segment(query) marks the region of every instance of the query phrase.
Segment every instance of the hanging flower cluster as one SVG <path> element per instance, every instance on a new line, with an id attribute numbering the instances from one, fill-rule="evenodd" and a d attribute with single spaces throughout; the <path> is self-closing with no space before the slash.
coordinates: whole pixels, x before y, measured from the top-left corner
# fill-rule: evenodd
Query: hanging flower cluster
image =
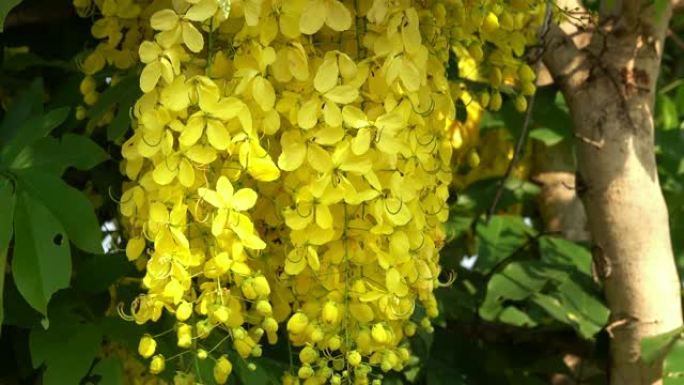
<path id="1" fill-rule="evenodd" d="M 133 132 L 122 145 L 122 171 L 130 181 L 125 183 L 120 208 L 128 238 L 126 255 L 145 268 L 144 291 L 131 306 L 131 319 L 139 323 L 159 320 L 163 313 L 174 315 L 176 342 L 181 351 L 215 359 L 214 381 L 225 384 L 233 366 L 225 354 L 228 343 L 244 359 L 261 356 L 263 339 L 275 344 L 279 325 L 285 327 L 289 343 L 297 349 L 300 363 L 283 381 L 310 384 L 366 384 L 390 370 L 401 370 L 411 357 L 406 339 L 420 326 L 431 331 L 430 320 L 439 314 L 433 291 L 440 283 L 439 249 L 443 246 L 453 147 L 456 112 L 454 98 L 469 98 L 468 81 L 487 79 L 492 94 L 481 94 L 476 105 L 497 109 L 501 102 L 500 87 L 517 87 L 522 98 L 534 91 L 534 75 L 519 57 L 531 41 L 538 0 L 516 0 L 512 4 L 427 0 L 94 0 L 74 0 L 83 15 L 97 10 L 102 14 L 93 27 L 93 35 L 102 41 L 82 64 L 86 75 L 81 88 L 86 106 L 96 103 L 100 87 L 93 76 L 105 68 L 115 67 L 110 86 L 122 71 L 140 66 L 139 86 L 143 94 L 132 109 Z M 157 340 L 148 334 L 140 339 L 139 354 L 150 359 L 150 373 L 165 371 L 168 360 L 157 352 Z M 447 68 L 455 52 L 461 77 L 450 83 Z M 208 349 L 203 342 L 218 335 L 222 344 Z M 192 375 L 183 375 L 183 382 L 192 383 Z"/>

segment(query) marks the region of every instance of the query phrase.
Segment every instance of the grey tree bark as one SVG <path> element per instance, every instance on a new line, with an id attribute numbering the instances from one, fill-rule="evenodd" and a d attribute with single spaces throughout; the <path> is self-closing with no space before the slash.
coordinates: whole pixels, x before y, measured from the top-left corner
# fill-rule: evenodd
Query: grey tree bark
<path id="1" fill-rule="evenodd" d="M 680 286 L 671 246 L 667 208 L 660 188 L 655 161 L 653 112 L 655 88 L 667 26 L 673 5 L 669 3 L 661 14 L 656 16 L 652 3 L 644 0 L 615 0 L 611 8 L 603 6 L 596 25 L 552 27 L 545 39 L 544 63 L 562 90 L 570 108 L 575 130 L 578 166 L 576 186 L 587 212 L 589 230 L 594 244 L 594 258 L 604 285 L 607 302 L 611 312 L 611 323 L 607 328 L 611 337 L 610 385 L 649 385 L 662 383 L 662 362 L 649 366 L 640 359 L 640 338 L 669 331 L 682 325 Z"/>

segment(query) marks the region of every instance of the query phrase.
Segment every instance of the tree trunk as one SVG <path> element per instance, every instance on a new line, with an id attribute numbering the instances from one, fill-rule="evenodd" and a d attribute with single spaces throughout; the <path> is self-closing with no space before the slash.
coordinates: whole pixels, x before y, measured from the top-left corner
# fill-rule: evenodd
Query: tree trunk
<path id="1" fill-rule="evenodd" d="M 567 140 L 550 147 L 540 142 L 534 142 L 533 155 L 533 166 L 531 179 L 540 186 L 541 191 L 538 197 L 538 205 L 543 222 L 545 231 L 557 233 L 566 239 L 576 241 L 586 241 L 590 239 L 587 228 L 587 219 L 583 205 L 576 193 L 575 173 L 576 169 L 573 146 Z"/>
<path id="2" fill-rule="evenodd" d="M 662 362 L 647 367 L 640 359 L 640 341 L 642 337 L 655 335 L 675 329 L 682 324 L 680 285 L 671 246 L 667 208 L 660 188 L 655 161 L 653 111 L 655 90 L 666 27 L 671 11 L 669 7 L 657 19 L 653 14 L 653 9 L 635 0 L 617 1 L 615 9 L 602 11 L 600 24 L 589 34 L 589 46 L 578 48 L 573 38 L 553 26 L 548 36 L 544 59 L 555 80 L 562 88 L 573 118 L 577 143 L 577 191 L 586 209 L 591 237 L 594 243 L 594 262 L 604 283 L 606 300 L 611 311 L 611 321 L 607 329 L 611 337 L 610 385 L 649 385 L 662 383 Z"/>

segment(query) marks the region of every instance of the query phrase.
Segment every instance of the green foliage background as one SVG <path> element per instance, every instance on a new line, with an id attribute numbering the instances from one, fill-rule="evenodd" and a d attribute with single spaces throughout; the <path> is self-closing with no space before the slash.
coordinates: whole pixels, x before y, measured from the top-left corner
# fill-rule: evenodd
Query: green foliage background
<path id="1" fill-rule="evenodd" d="M 78 62 L 95 43 L 89 36 L 89 21 L 75 17 L 69 0 L 26 0 L 12 11 L 0 40 L 0 244 L 0 321 L 0 384 L 77 385 L 81 384 L 124 385 L 123 364 L 119 358 L 102 354 L 103 343 L 114 342 L 135 352 L 139 334 L 165 331 L 164 323 L 138 326 L 117 316 L 116 304 L 132 302 L 139 273 L 120 250 L 124 242 L 116 227 L 117 203 L 122 179 L 118 167 L 121 143 L 129 128 L 128 109 L 139 95 L 135 73 L 104 93 L 90 115 L 96 118 L 116 104 L 119 112 L 106 128 L 90 127 L 75 119 L 74 107 L 80 103 Z M 441 312 L 433 334 L 421 332 L 411 341 L 417 358 L 405 372 L 385 376 L 386 384 L 499 384 L 524 385 L 545 384 L 563 376 L 581 384 L 606 384 L 608 310 L 604 304 L 600 286 L 592 279 L 590 244 L 576 244 L 543 231 L 535 196 L 540 189 L 530 181 L 508 180 L 498 213 L 487 222 L 483 216 L 493 199 L 499 180 L 490 178 L 453 193 L 447 245 L 441 253 L 445 271 L 455 274 L 455 283 L 439 289 Z M 683 47 L 668 43 L 657 102 L 657 143 L 660 176 L 670 211 L 674 247 L 680 269 L 684 269 L 684 130 L 684 72 Z M 552 86 L 539 90 L 530 138 L 539 147 L 571 144 L 571 122 L 562 98 Z M 232 352 L 236 366 L 231 382 L 254 385 L 276 383 L 290 362 L 287 344 L 266 349 L 253 370 Z M 644 355 L 650 358 L 669 353 L 667 384 L 684 383 L 684 345 L 678 331 L 644 342 Z M 482 130 L 504 125 L 518 138 L 523 117 L 506 104 L 501 113 L 487 115 Z M 198 360 L 197 375 L 211 385 L 211 366 Z M 0 1 L 0 24 L 10 10 L 21 1 Z M 673 20 L 673 32 L 684 31 L 684 18 Z M 581 365 L 569 365 L 568 357 L 580 357 Z M 168 350 L 173 341 L 162 341 L 160 351 Z M 103 238 L 109 250 L 102 250 Z M 117 289 L 113 299 L 110 287 Z"/>

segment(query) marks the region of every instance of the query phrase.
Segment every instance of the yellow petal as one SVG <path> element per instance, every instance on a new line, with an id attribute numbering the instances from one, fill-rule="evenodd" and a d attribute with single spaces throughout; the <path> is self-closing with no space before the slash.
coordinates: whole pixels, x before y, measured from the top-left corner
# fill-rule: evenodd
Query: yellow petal
<path id="1" fill-rule="evenodd" d="M 205 106 L 202 106 L 203 109 L 210 112 L 212 115 L 221 120 L 229 120 L 234 118 L 238 116 L 246 107 L 245 103 L 241 100 L 236 97 L 228 97 L 222 99 L 216 103 L 213 104 L 209 103 Z"/>
<path id="2" fill-rule="evenodd" d="M 299 249 L 292 249 L 288 254 L 286 258 L 285 263 L 284 269 L 287 274 L 292 275 L 296 275 L 303 271 L 307 264 L 307 260 L 303 252 Z"/>
<path id="3" fill-rule="evenodd" d="M 250 175 L 259 181 L 267 182 L 277 180 L 280 176 L 280 171 L 271 158 L 267 155 L 262 157 L 256 156 L 250 156 L 249 160 L 248 171 Z"/>
<path id="4" fill-rule="evenodd" d="M 343 3 L 335 0 L 327 0 L 327 16 L 325 22 L 327 26 L 334 30 L 339 32 L 347 30 L 351 28 L 352 22 L 351 14 L 349 10 L 345 7 Z"/>
<path id="5" fill-rule="evenodd" d="M 222 151 L 227 149 L 230 143 L 231 138 L 229 133 L 225 126 L 220 122 L 214 119 L 209 119 L 207 122 L 207 128 L 206 132 L 208 141 L 211 146 L 218 150 Z"/>
<path id="6" fill-rule="evenodd" d="M 347 54 L 341 53 L 338 56 L 338 64 L 340 73 L 342 77 L 346 80 L 351 80 L 357 75 L 358 69 L 356 64 Z"/>
<path id="7" fill-rule="evenodd" d="M 337 59 L 334 54 L 328 56 L 319 67 L 314 78 L 314 88 L 321 93 L 325 93 L 337 85 L 339 73 L 339 69 Z"/>
<path id="8" fill-rule="evenodd" d="M 392 112 L 382 115 L 376 119 L 375 124 L 376 127 L 381 130 L 383 135 L 390 135 L 394 136 L 397 130 L 405 126 L 405 122 L 403 117 L 398 111 L 394 110 Z"/>
<path id="9" fill-rule="evenodd" d="M 362 323 L 366 323 L 371 322 L 374 318 L 374 313 L 371 307 L 364 303 L 354 303 L 349 306 L 350 312 L 355 319 Z"/>
<path id="10" fill-rule="evenodd" d="M 405 11 L 406 21 L 402 27 L 401 33 L 405 51 L 412 55 L 417 52 L 421 45 L 421 36 L 419 28 L 419 18 L 418 14 L 414 8 L 409 8 Z"/>
<path id="11" fill-rule="evenodd" d="M 264 117 L 262 123 L 262 129 L 264 134 L 269 135 L 274 135 L 279 129 L 281 124 L 280 115 L 276 110 L 272 109 L 264 114 Z"/>
<path id="12" fill-rule="evenodd" d="M 306 205 L 310 207 L 305 208 L 299 207 L 293 210 L 291 209 L 286 209 L 283 213 L 286 225 L 291 229 L 296 230 L 300 230 L 305 228 L 312 220 L 313 216 L 311 211 L 309 211 L 314 209 L 310 205 Z"/>
<path id="13" fill-rule="evenodd" d="M 185 151 L 185 155 L 191 160 L 196 163 L 203 165 L 209 164 L 213 162 L 217 157 L 216 152 L 212 147 L 208 146 L 199 145 L 195 145 Z"/>
<path id="14" fill-rule="evenodd" d="M 145 248 L 145 238 L 138 236 L 140 237 L 135 237 L 128 240 L 126 247 L 126 255 L 129 261 L 135 260 L 141 255 Z"/>
<path id="15" fill-rule="evenodd" d="M 188 93 L 189 89 L 186 85 L 185 76 L 181 75 L 173 80 L 173 82 L 164 88 L 161 93 L 160 98 L 161 103 L 167 108 L 172 111 L 180 111 L 186 109 L 190 102 Z"/>
<path id="16" fill-rule="evenodd" d="M 140 87 L 142 91 L 146 93 L 152 91 L 156 86 L 161 76 L 162 72 L 162 66 L 160 62 L 155 61 L 146 65 L 143 69 L 140 76 Z"/>
<path id="17" fill-rule="evenodd" d="M 287 62 L 289 63 L 289 67 L 290 71 L 295 78 L 300 81 L 307 81 L 310 75 L 309 70 L 307 55 L 306 51 L 300 43 L 296 42 L 297 43 L 291 43 L 293 47 L 289 48 L 287 52 Z"/>
<path id="18" fill-rule="evenodd" d="M 228 178 L 224 176 L 220 176 L 218 180 L 216 186 L 216 191 L 219 195 L 223 203 L 221 207 L 226 207 L 226 203 L 231 201 L 233 197 L 234 192 L 234 188 L 232 184 Z"/>
<path id="19" fill-rule="evenodd" d="M 257 235 L 253 234 L 249 234 L 251 235 L 246 235 L 242 237 L 241 236 L 241 241 L 245 247 L 250 249 L 257 250 L 261 250 L 265 248 L 266 247 L 266 243 L 260 238 Z"/>
<path id="20" fill-rule="evenodd" d="M 420 88 L 421 82 L 421 78 L 420 73 L 418 69 L 412 61 L 406 58 L 403 58 L 400 71 L 399 76 L 407 90 L 412 92 L 416 91 Z"/>
<path id="21" fill-rule="evenodd" d="M 251 275 L 252 272 L 249 266 L 243 262 L 233 262 L 232 266 L 231 266 L 230 270 L 238 275 L 247 276 Z"/>
<path id="22" fill-rule="evenodd" d="M 199 114 L 190 117 L 187 122 L 185 126 L 178 139 L 180 144 L 187 147 L 191 146 L 197 142 L 203 134 L 205 123 L 205 118 Z"/>
<path id="23" fill-rule="evenodd" d="M 152 28 L 156 30 L 163 31 L 167 31 L 172 29 L 177 26 L 179 21 L 179 17 L 173 10 L 169 9 L 163 9 L 153 14 L 150 19 L 150 23 Z"/>
<path id="24" fill-rule="evenodd" d="M 175 239 L 177 244 L 187 249 L 189 249 L 189 242 L 187 238 L 183 232 L 178 228 L 173 226 L 170 226 L 169 228 Z"/>
<path id="25" fill-rule="evenodd" d="M 150 63 L 158 59 L 162 52 L 161 48 L 155 42 L 147 41 L 143 41 L 140 45 L 138 51 L 140 59 L 143 63 Z"/>
<path id="26" fill-rule="evenodd" d="M 228 214 L 227 210 L 223 209 L 219 209 L 212 222 L 212 233 L 214 236 L 218 236 L 224 231 L 226 223 L 228 219 Z"/>
<path id="27" fill-rule="evenodd" d="M 323 145 L 333 145 L 339 142 L 344 138 L 345 134 L 344 129 L 340 126 L 327 126 L 318 130 L 315 135 L 315 139 L 316 143 Z"/>
<path id="28" fill-rule="evenodd" d="M 197 53 L 201 51 L 203 47 L 204 42 L 202 34 L 189 22 L 182 22 L 182 37 L 184 43 L 190 51 Z"/>
<path id="29" fill-rule="evenodd" d="M 342 123 L 342 114 L 340 108 L 334 103 L 329 102 L 325 104 L 323 109 L 324 121 L 328 126 L 337 127 L 341 127 Z"/>
<path id="30" fill-rule="evenodd" d="M 327 229 L 332 227 L 333 220 L 332 215 L 328 206 L 324 204 L 316 204 L 315 215 L 316 224 L 323 229 Z"/>
<path id="31" fill-rule="evenodd" d="M 177 175 L 178 169 L 178 164 L 179 162 L 177 157 L 171 157 L 163 160 L 158 164 L 156 165 L 152 175 L 154 181 L 161 185 L 166 185 L 172 182 Z"/>
<path id="32" fill-rule="evenodd" d="M 369 150 L 371 141 L 371 129 L 366 127 L 365 127 L 358 130 L 357 135 L 352 139 L 351 144 L 351 148 L 352 152 L 356 155 L 363 155 Z"/>
<path id="33" fill-rule="evenodd" d="M 307 248 L 307 261 L 312 270 L 317 271 L 320 269 L 320 263 L 317 252 L 316 251 L 313 247 L 309 246 Z"/>
<path id="34" fill-rule="evenodd" d="M 175 27 L 169 30 L 165 31 L 158 32 L 155 36 L 155 41 L 162 47 L 166 49 L 173 49 L 177 44 L 182 43 L 182 26 L 179 22 Z"/>
<path id="35" fill-rule="evenodd" d="M 194 166 L 185 158 L 181 160 L 179 167 L 178 179 L 181 184 L 186 187 L 191 187 L 194 183 L 195 179 Z"/>
<path id="36" fill-rule="evenodd" d="M 308 144 L 307 156 L 308 162 L 311 167 L 317 171 L 324 173 L 330 171 L 333 167 L 333 162 L 331 157 L 329 153 L 320 146 L 314 143 Z"/>
<path id="37" fill-rule="evenodd" d="M 243 3 L 243 8 L 245 20 L 248 26 L 257 26 L 261 12 L 261 8 L 263 1 L 261 0 L 244 0 Z"/>
<path id="38" fill-rule="evenodd" d="M 232 201 L 232 205 L 235 210 L 242 211 L 248 210 L 254 206 L 257 200 L 257 193 L 253 190 L 249 188 L 242 188 L 236 192 L 233 196 Z"/>
<path id="39" fill-rule="evenodd" d="M 197 189 L 200 199 L 205 201 L 217 208 L 221 208 L 224 207 L 224 203 L 217 192 L 206 188 L 201 187 Z"/>
<path id="40" fill-rule="evenodd" d="M 275 104 L 276 97 L 274 89 L 271 83 L 266 79 L 260 76 L 254 78 L 252 86 L 252 94 L 255 100 L 260 107 L 264 111 L 268 111 L 272 110 Z"/>
<path id="41" fill-rule="evenodd" d="M 278 159 L 278 166 L 285 171 L 292 171 L 300 167 L 304 160 L 307 152 L 305 143 L 299 132 L 293 130 L 284 132 L 281 137 L 281 143 L 282 151 Z"/>
<path id="42" fill-rule="evenodd" d="M 341 104 L 347 104 L 351 103 L 358 98 L 359 93 L 357 88 L 349 85 L 340 85 L 333 88 L 324 95 L 327 99 L 333 102 Z"/>
<path id="43" fill-rule="evenodd" d="M 216 12 L 218 8 L 218 2 L 215 0 L 202 0 L 189 8 L 185 15 L 186 19 L 199 22 L 204 21 L 212 17 Z"/>
<path id="44" fill-rule="evenodd" d="M 387 215 L 392 223 L 396 226 L 402 226 L 407 224 L 411 220 L 412 216 L 411 212 L 407 204 L 402 202 L 398 199 L 394 198 L 394 199 L 387 198 L 384 202 L 384 208 Z"/>
<path id="45" fill-rule="evenodd" d="M 344 123 L 350 127 L 355 128 L 360 128 L 368 126 L 369 124 L 366 114 L 362 110 L 355 106 L 347 105 L 342 110 L 342 115 Z"/>
<path id="46" fill-rule="evenodd" d="M 309 0 L 304 9 L 299 20 L 299 29 L 301 33 L 310 35 L 318 32 L 326 21 L 328 9 L 325 0 Z"/>
<path id="47" fill-rule="evenodd" d="M 390 268 L 386 274 L 386 284 L 387 290 L 391 293 L 401 297 L 405 296 L 408 292 L 408 287 L 405 282 L 399 271 L 395 268 Z"/>
<path id="48" fill-rule="evenodd" d="M 164 223 L 168 222 L 168 212 L 166 206 L 162 202 L 154 201 L 150 206 L 149 211 L 150 219 L 155 222 Z"/>
<path id="49" fill-rule="evenodd" d="M 318 119 L 318 115 L 320 112 L 320 101 L 316 96 L 303 104 L 299 110 L 297 116 L 297 121 L 299 126 L 303 129 L 309 129 L 313 127 L 317 124 Z"/>

